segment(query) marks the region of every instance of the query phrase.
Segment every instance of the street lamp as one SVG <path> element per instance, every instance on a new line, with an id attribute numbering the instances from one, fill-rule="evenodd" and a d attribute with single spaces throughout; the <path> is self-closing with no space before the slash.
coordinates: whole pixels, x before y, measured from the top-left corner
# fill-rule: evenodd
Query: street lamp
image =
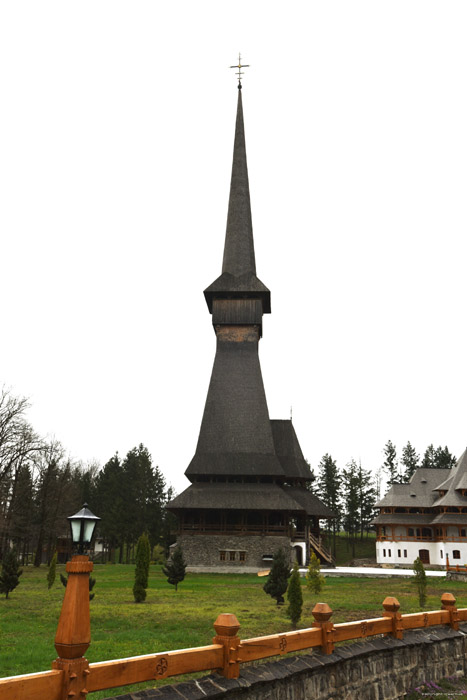
<path id="1" fill-rule="evenodd" d="M 96 525 L 100 518 L 94 515 L 88 508 L 86 502 L 82 509 L 72 516 L 68 517 L 70 525 L 73 547 L 77 550 L 78 554 L 83 554 L 85 549 L 89 549 Z"/>

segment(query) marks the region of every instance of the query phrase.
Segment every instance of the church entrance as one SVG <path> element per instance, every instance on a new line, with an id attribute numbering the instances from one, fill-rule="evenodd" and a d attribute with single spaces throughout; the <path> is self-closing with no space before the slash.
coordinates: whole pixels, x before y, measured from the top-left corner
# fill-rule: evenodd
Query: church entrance
<path id="1" fill-rule="evenodd" d="M 303 558 L 303 552 L 302 548 L 299 544 L 298 546 L 294 546 L 294 552 L 295 558 L 297 562 L 300 567 L 304 565 Z"/>

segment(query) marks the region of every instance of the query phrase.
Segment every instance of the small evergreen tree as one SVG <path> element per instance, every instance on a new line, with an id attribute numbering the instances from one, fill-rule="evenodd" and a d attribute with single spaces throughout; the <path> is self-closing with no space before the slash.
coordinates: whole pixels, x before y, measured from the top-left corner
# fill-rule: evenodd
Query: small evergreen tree
<path id="1" fill-rule="evenodd" d="M 177 546 L 172 555 L 172 556 L 162 570 L 167 579 L 168 583 L 175 586 L 175 590 L 177 592 L 178 584 L 184 580 L 186 571 L 186 564 L 183 558 L 183 553 L 181 547 Z"/>
<path id="2" fill-rule="evenodd" d="M 14 590 L 19 584 L 19 578 L 23 572 L 18 567 L 17 557 L 15 549 L 8 549 L 4 555 L 2 564 L 2 568 L 0 576 L 0 593 L 5 593 L 7 599 L 10 592 Z"/>
<path id="3" fill-rule="evenodd" d="M 296 629 L 302 613 L 303 599 L 300 581 L 300 576 L 298 562 L 295 560 L 287 591 L 287 598 L 289 602 L 286 612 L 292 623 L 293 629 Z"/>
<path id="4" fill-rule="evenodd" d="M 50 590 L 53 585 L 55 581 L 56 574 L 57 552 L 55 551 L 50 563 L 47 576 L 47 581 L 48 589 Z"/>
<path id="5" fill-rule="evenodd" d="M 150 550 L 147 535 L 143 534 L 138 538 L 136 553 L 135 580 L 133 590 L 134 599 L 137 603 L 145 601 L 146 596 L 146 589 L 148 586 L 149 562 L 149 554 Z"/>
<path id="6" fill-rule="evenodd" d="M 263 587 L 263 590 L 269 595 L 276 600 L 277 605 L 284 604 L 284 595 L 287 589 L 288 584 L 288 580 L 290 576 L 290 565 L 283 550 L 284 549 L 278 549 L 274 555 L 271 569 L 266 582 Z"/>
<path id="7" fill-rule="evenodd" d="M 318 558 L 314 552 L 312 552 L 310 558 L 308 569 L 306 576 L 307 582 L 307 586 L 310 591 L 314 593 L 320 593 L 324 585 L 325 581 L 324 577 L 320 573 L 320 562 Z"/>
<path id="8" fill-rule="evenodd" d="M 419 599 L 419 603 L 420 607 L 424 607 L 426 603 L 426 586 L 427 586 L 425 569 L 423 563 L 419 557 L 417 557 L 414 562 L 413 570 L 415 575 L 414 579 L 417 588 Z"/>
<path id="9" fill-rule="evenodd" d="M 152 553 L 152 560 L 154 564 L 165 565 L 166 561 L 166 559 L 163 546 L 159 544 L 158 544 L 154 546 Z"/>

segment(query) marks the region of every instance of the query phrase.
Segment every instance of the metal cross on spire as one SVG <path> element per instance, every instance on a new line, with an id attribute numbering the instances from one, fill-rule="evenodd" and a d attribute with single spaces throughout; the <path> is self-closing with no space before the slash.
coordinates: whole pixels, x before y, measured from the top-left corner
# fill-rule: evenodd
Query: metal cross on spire
<path id="1" fill-rule="evenodd" d="M 247 67 L 249 67 L 249 64 L 241 64 L 241 55 L 239 52 L 238 61 L 238 65 L 233 65 L 229 67 L 238 69 L 236 73 L 237 76 L 238 74 L 238 88 L 240 89 L 242 88 L 241 77 L 244 74 L 241 69 Z"/>

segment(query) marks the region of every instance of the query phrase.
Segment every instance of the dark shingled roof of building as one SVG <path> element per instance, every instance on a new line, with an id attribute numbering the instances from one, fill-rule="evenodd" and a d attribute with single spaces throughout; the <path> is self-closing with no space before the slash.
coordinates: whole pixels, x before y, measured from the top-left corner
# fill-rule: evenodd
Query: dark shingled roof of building
<path id="1" fill-rule="evenodd" d="M 451 473 L 450 478 L 444 481 L 445 486 L 441 485 L 445 490 L 447 487 L 447 493 L 436 501 L 435 506 L 448 506 L 467 507 L 467 497 L 461 495 L 459 490 L 462 489 L 467 488 L 465 485 L 467 477 L 467 449 L 458 460 L 455 467 L 450 471 Z"/>
<path id="2" fill-rule="evenodd" d="M 309 491 L 302 487 L 294 486 L 282 486 L 283 490 L 299 503 L 308 515 L 324 519 L 337 517 L 337 515 L 322 502 L 319 498 Z"/>
<path id="3" fill-rule="evenodd" d="M 394 506 L 395 507 L 431 507 L 437 499 L 437 494 L 433 492 L 445 475 L 446 469 L 433 469 L 419 468 L 414 473 L 409 484 L 394 484 L 387 493 L 376 505 L 376 507 Z"/>
<path id="4" fill-rule="evenodd" d="M 195 455 L 185 473 L 188 478 L 198 475 L 217 475 L 235 476 L 242 475 L 275 476 L 284 475 L 284 470 L 276 454 L 274 444 L 258 354 L 257 342 L 232 342 L 218 341 L 216 354 Z"/>
<path id="5" fill-rule="evenodd" d="M 309 465 L 304 458 L 291 420 L 283 420 L 271 419 L 270 423 L 271 425 L 275 451 L 286 475 L 295 478 L 301 478 L 309 480 L 313 478 Z"/>
<path id="6" fill-rule="evenodd" d="M 467 527 L 467 514 L 455 513 L 439 513 L 431 520 L 432 524 L 442 524 L 463 525 Z"/>
<path id="7" fill-rule="evenodd" d="M 304 509 L 291 495 L 277 484 L 247 483 L 202 483 L 196 482 L 190 486 L 166 506 L 169 510 L 188 509 L 228 509 L 258 511 L 258 510 L 300 512 Z"/>
<path id="8" fill-rule="evenodd" d="M 212 305 L 214 297 L 219 298 L 230 296 L 253 297 L 262 299 L 263 313 L 270 313 L 270 290 L 256 277 L 256 270 L 248 174 L 241 89 L 239 90 L 230 192 L 222 273 L 204 292 L 208 308 L 212 314 Z"/>

